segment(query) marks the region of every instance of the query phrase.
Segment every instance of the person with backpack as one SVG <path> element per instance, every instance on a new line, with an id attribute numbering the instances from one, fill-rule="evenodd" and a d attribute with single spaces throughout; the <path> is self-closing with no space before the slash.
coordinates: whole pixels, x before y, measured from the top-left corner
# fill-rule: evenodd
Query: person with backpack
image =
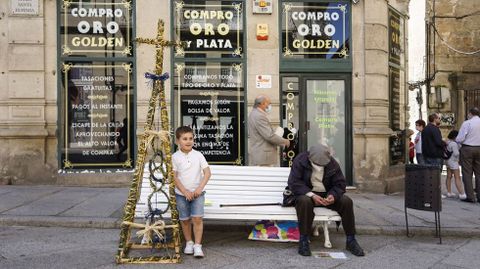
<path id="1" fill-rule="evenodd" d="M 438 126 L 440 125 L 440 117 L 438 113 L 434 113 L 430 115 L 429 114 L 428 119 L 429 123 L 424 129 L 421 136 L 422 148 L 422 154 L 424 157 L 425 164 L 438 166 L 439 169 L 442 169 L 443 163 L 443 159 L 442 159 L 444 148 L 445 143 L 442 139 L 441 133 Z"/>
<path id="2" fill-rule="evenodd" d="M 450 157 L 444 162 L 447 168 L 447 172 L 446 183 L 447 193 L 446 197 L 450 198 L 454 198 L 456 195 L 452 193 L 451 187 L 452 175 L 455 179 L 455 183 L 458 193 L 459 200 L 463 200 L 467 197 L 463 189 L 463 185 L 460 177 L 459 164 L 459 160 L 460 156 L 459 147 L 455 140 L 459 132 L 453 129 L 448 135 L 448 139 L 446 143 L 447 145 L 447 150 L 452 153 Z"/>

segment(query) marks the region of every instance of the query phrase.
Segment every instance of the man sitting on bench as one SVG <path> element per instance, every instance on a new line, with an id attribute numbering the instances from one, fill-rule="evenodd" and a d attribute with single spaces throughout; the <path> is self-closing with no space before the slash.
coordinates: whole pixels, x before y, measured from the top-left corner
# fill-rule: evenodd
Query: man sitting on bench
<path id="1" fill-rule="evenodd" d="M 295 194 L 296 198 L 295 209 L 296 209 L 300 233 L 299 248 L 298 253 L 303 256 L 311 256 L 309 241 L 309 236 L 311 233 L 314 216 L 314 206 L 322 206 L 338 212 L 342 220 L 342 224 L 347 238 L 346 249 L 356 256 L 365 256 L 364 252 L 355 239 L 355 221 L 352 201 L 348 196 L 344 195 L 346 188 L 346 180 L 337 161 L 331 157 L 327 146 L 320 144 L 311 147 L 308 151 L 300 153 L 294 160 L 291 169 L 288 181 L 288 185 L 291 191 Z"/>

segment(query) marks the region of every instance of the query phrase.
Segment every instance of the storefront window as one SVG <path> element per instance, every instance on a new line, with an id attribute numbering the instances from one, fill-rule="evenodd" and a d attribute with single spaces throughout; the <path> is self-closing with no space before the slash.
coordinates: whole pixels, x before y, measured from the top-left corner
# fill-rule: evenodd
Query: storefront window
<path id="1" fill-rule="evenodd" d="M 185 42 L 187 47 L 176 47 L 173 53 L 175 74 L 173 83 L 174 93 L 172 106 L 174 117 L 173 121 L 175 127 L 188 125 L 193 128 L 195 135 L 195 144 L 194 148 L 202 153 L 210 164 L 224 164 L 241 165 L 245 163 L 245 139 L 244 116 L 245 112 L 244 93 L 244 74 L 243 69 L 245 60 L 243 31 L 244 27 L 244 1 L 200 1 L 187 0 L 183 1 L 173 1 L 173 11 L 174 24 L 173 29 L 175 40 Z"/>
<path id="2" fill-rule="evenodd" d="M 282 50 L 282 57 L 286 59 L 291 58 L 300 59 L 304 58 L 327 59 L 345 59 L 350 57 L 350 4 L 346 1 L 334 1 L 330 2 L 282 2 L 281 10 L 282 40 L 281 48 Z"/>
<path id="3" fill-rule="evenodd" d="M 175 64 L 174 91 L 175 126 L 190 126 L 194 130 L 195 140 L 195 149 L 203 153 L 210 164 L 243 164 L 243 148 L 245 136 L 243 127 L 244 117 L 244 95 L 242 63 L 228 63 L 200 62 L 190 63 L 179 63 Z"/>
<path id="4" fill-rule="evenodd" d="M 402 47 L 404 36 L 402 31 L 404 22 L 402 16 L 392 8 L 389 8 L 388 16 L 389 22 L 388 26 L 389 40 L 389 108 L 390 128 L 394 131 L 394 135 L 391 136 L 389 140 L 390 158 L 390 164 L 393 165 L 405 163 L 406 150 L 405 143 L 408 138 L 405 136 L 405 132 L 402 130 L 401 117 L 401 87 L 402 63 L 401 61 Z"/>
<path id="5" fill-rule="evenodd" d="M 131 63 L 93 62 L 95 63 L 65 63 L 62 69 L 62 91 L 64 95 L 61 101 L 66 115 L 62 115 L 64 128 L 60 131 L 63 136 L 61 156 L 65 168 L 91 167 L 102 166 L 132 166 L 133 154 L 132 142 L 135 138 L 132 133 L 133 127 L 132 119 L 133 107 L 131 76 Z"/>
<path id="6" fill-rule="evenodd" d="M 132 44 L 132 1 L 111 1 L 79 2 L 65 0 L 59 6 L 59 41 L 58 45 L 60 57 L 59 65 L 59 149 L 60 167 L 65 170 L 73 169 L 134 168 L 134 112 L 135 111 L 133 74 L 134 62 Z"/>

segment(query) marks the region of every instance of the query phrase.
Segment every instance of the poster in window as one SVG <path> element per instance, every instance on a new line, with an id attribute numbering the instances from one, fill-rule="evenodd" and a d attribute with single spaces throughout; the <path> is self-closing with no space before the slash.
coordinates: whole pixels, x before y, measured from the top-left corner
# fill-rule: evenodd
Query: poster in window
<path id="1" fill-rule="evenodd" d="M 339 58 L 346 59 L 350 54 L 350 4 L 345 1 L 335 1 L 330 3 L 314 2 L 284 2 L 282 8 L 282 55 L 286 58 L 313 58 L 330 59 Z"/>
<path id="2" fill-rule="evenodd" d="M 63 0 L 60 13 L 60 43 L 62 56 L 79 56 L 100 57 L 131 56 L 133 52 L 131 36 L 132 30 L 132 5 L 131 0 L 115 1 L 83 1 Z"/>
<path id="3" fill-rule="evenodd" d="M 174 1 L 174 16 L 175 26 L 174 33 L 176 41 L 185 41 L 186 47 L 175 47 L 175 57 L 192 57 L 203 58 L 208 57 L 227 58 L 238 58 L 243 57 L 243 14 L 244 10 L 243 1 L 199 1 L 186 0 L 182 1 Z"/>

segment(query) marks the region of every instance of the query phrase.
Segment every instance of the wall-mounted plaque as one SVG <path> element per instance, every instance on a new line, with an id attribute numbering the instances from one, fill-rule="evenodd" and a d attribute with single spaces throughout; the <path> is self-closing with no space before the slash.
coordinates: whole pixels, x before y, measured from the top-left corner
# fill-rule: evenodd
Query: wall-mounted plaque
<path id="1" fill-rule="evenodd" d="M 11 0 L 10 2 L 11 14 L 14 15 L 38 15 L 39 13 L 39 1 L 37 0 Z"/>
<path id="2" fill-rule="evenodd" d="M 253 14 L 272 14 L 273 10 L 273 5 L 272 0 L 254 0 L 252 1 L 253 7 Z"/>
<path id="3" fill-rule="evenodd" d="M 61 100 L 64 104 L 61 119 L 62 123 L 60 132 L 63 139 L 59 143 L 63 144 L 60 153 L 61 157 L 62 169 L 79 168 L 109 168 L 114 167 L 133 168 L 134 157 L 133 150 L 135 137 L 133 130 L 133 98 L 131 81 L 132 71 L 132 64 L 116 62 L 71 63 L 63 63 L 62 76 L 62 95 Z"/>
<path id="4" fill-rule="evenodd" d="M 195 149 L 201 152 L 210 164 L 231 164 L 240 165 L 244 163 L 244 145 L 245 141 L 244 120 L 244 94 L 242 68 L 240 63 L 197 62 L 175 63 L 174 91 L 174 117 L 176 126 L 190 126 L 194 131 Z"/>

